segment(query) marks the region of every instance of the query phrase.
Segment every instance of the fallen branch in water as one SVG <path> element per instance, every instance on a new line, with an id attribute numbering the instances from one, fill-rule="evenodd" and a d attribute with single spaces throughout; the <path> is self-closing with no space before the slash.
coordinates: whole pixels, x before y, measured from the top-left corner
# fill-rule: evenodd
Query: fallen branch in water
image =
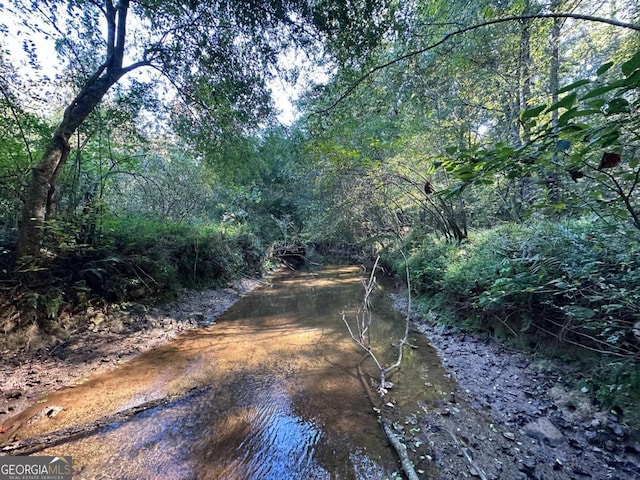
<path id="1" fill-rule="evenodd" d="M 359 365 L 356 366 L 357 375 L 361 382 L 374 411 L 378 412 L 378 421 L 380 422 L 383 432 L 399 458 L 402 469 L 409 480 L 418 480 L 418 476 L 408 455 L 406 446 L 404 444 L 393 431 L 386 420 L 383 418 L 382 408 L 376 405 L 375 398 L 360 368 L 360 364 L 368 357 L 365 355 Z"/>
<path id="2" fill-rule="evenodd" d="M 211 387 L 206 387 L 199 389 L 193 389 L 185 394 L 170 395 L 162 398 L 153 400 L 107 416 L 100 418 L 95 421 L 69 427 L 64 429 L 58 430 L 46 435 L 19 440 L 1 447 L 0 446 L 0 454 L 23 455 L 30 455 L 55 446 L 93 434 L 100 429 L 116 423 L 123 422 L 141 413 L 161 406 L 165 406 L 185 398 L 203 393 Z"/>
<path id="3" fill-rule="evenodd" d="M 413 467 L 413 465 L 408 456 L 406 446 L 400 441 L 391 428 L 386 420 L 381 415 L 380 420 L 383 430 L 386 436 L 399 456 L 401 461 L 402 468 L 409 480 L 419 480 L 419 478 Z"/>
<path id="4" fill-rule="evenodd" d="M 344 312 L 342 315 L 343 320 L 353 340 L 375 363 L 380 373 L 380 384 L 378 392 L 382 398 L 387 393 L 386 384 L 386 376 L 401 365 L 403 357 L 404 348 L 408 341 L 409 326 L 410 322 L 411 302 L 410 284 L 408 268 L 406 266 L 406 271 L 408 290 L 408 303 L 404 335 L 398 342 L 398 355 L 396 361 L 389 366 L 384 367 L 373 352 L 371 344 L 370 331 L 372 319 L 372 315 L 370 307 L 370 298 L 374 290 L 376 283 L 375 273 L 380 259 L 379 255 L 375 262 L 370 276 L 368 281 L 363 283 L 365 289 L 365 293 L 363 301 L 356 314 L 356 320 L 357 336 L 348 321 Z M 405 266 L 407 264 L 405 256 Z"/>
<path id="5" fill-rule="evenodd" d="M 404 336 L 398 343 L 398 355 L 396 361 L 388 367 L 384 367 L 372 351 L 370 332 L 372 317 L 370 306 L 370 299 L 376 284 L 375 272 L 380 258 L 377 257 L 368 281 L 363 283 L 365 290 L 364 299 L 356 314 L 356 321 L 357 335 L 355 334 L 344 313 L 342 315 L 343 320 L 353 340 L 366 353 L 356 367 L 357 374 L 364 388 L 368 398 L 373 408 L 378 414 L 378 419 L 385 435 L 398 456 L 402 469 L 409 480 L 418 480 L 419 478 L 408 455 L 406 447 L 390 427 L 382 412 L 382 399 L 387 392 L 386 376 L 401 365 L 405 345 L 409 345 L 408 340 L 411 306 L 410 285 L 408 267 L 406 271 L 409 290 L 409 300 L 406 318 Z M 367 382 L 360 369 L 360 365 L 369 357 L 375 362 L 380 374 L 380 384 L 378 390 L 380 405 L 376 402 Z"/>

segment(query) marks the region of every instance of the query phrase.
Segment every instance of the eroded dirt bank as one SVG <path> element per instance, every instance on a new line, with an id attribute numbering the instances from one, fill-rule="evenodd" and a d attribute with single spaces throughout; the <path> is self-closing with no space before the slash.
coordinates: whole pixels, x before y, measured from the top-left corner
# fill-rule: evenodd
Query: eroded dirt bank
<path id="1" fill-rule="evenodd" d="M 176 337 L 180 332 L 212 323 L 221 314 L 246 294 L 259 285 L 261 281 L 248 279 L 239 282 L 228 288 L 213 290 L 196 291 L 184 290 L 176 301 L 162 306 L 149 308 L 136 305 L 125 311 L 116 311 L 107 316 L 97 311 L 92 317 L 92 321 L 82 329 L 74 333 L 63 343 L 35 350 L 25 349 L 15 352 L 3 351 L 0 360 L 0 426 L 8 419 L 32 404 L 40 396 L 64 386 L 83 382 L 88 376 L 112 370 L 119 365 L 142 353 L 153 349 Z"/>

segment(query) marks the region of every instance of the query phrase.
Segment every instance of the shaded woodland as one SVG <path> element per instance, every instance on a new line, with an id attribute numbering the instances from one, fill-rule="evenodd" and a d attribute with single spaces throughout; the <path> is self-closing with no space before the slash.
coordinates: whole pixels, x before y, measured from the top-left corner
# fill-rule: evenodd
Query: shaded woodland
<path id="1" fill-rule="evenodd" d="M 635 424 L 640 425 L 640 163 L 640 8 L 633 0 L 332 1 L 108 1 L 98 2 L 17 1 L 0 6 L 0 89 L 0 322 L 4 334 L 1 349 L 23 348 L 35 340 L 54 343 L 83 324 L 83 312 L 126 307 L 130 302 L 169 299 L 179 288 L 220 286 L 235 278 L 257 276 L 278 262 L 277 253 L 292 247 L 311 255 L 334 255 L 369 264 L 379 255 L 386 270 L 402 277 L 408 269 L 416 309 L 424 318 L 474 332 L 487 330 L 518 347 L 585 363 L 585 376 L 575 382 L 601 404 L 622 407 Z M 286 123 L 272 94 L 278 89 L 294 96 L 296 119 Z"/>

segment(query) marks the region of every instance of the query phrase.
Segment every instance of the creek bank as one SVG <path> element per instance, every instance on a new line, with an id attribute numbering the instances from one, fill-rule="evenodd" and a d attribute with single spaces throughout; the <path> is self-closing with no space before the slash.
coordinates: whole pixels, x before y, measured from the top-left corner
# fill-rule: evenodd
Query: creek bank
<path id="1" fill-rule="evenodd" d="M 397 412 L 394 424 L 409 448 L 410 455 L 417 468 L 437 478 L 446 479 L 470 478 L 523 480 L 530 479 L 606 479 L 629 480 L 640 478 L 640 443 L 637 432 L 631 432 L 625 423 L 623 415 L 600 411 L 591 403 L 586 395 L 569 389 L 570 380 L 580 373 L 550 360 L 541 360 L 524 353 L 511 350 L 494 338 L 469 335 L 446 327 L 434 327 L 415 317 L 413 335 L 425 335 L 440 354 L 443 365 L 458 385 L 458 389 L 434 411 L 425 407 L 415 412 Z M 400 295 L 393 295 L 397 309 L 406 312 L 406 300 Z"/>
<path id="2" fill-rule="evenodd" d="M 88 322 L 80 329 L 71 334 L 64 340 L 45 348 L 33 349 L 23 348 L 15 352 L 3 351 L 0 360 L 0 428 L 5 421 L 29 406 L 44 394 L 71 384 L 83 382 L 89 376 L 115 369 L 119 365 L 146 351 L 159 347 L 184 331 L 210 324 L 233 304 L 260 284 L 260 280 L 245 279 L 223 289 L 195 291 L 183 290 L 177 300 L 165 305 L 155 306 L 133 305 L 125 310 L 111 310 L 108 314 L 98 311 L 90 313 Z"/>
<path id="3" fill-rule="evenodd" d="M 439 351 L 444 365 L 459 385 L 450 396 L 443 397 L 435 408 L 417 401 L 417 408 L 408 412 L 394 405 L 394 389 L 390 390 L 384 413 L 396 435 L 402 439 L 421 478 L 460 479 L 468 478 L 517 480 L 536 479 L 613 479 L 628 480 L 640 478 L 640 446 L 625 426 L 623 419 L 598 411 L 580 396 L 566 390 L 562 380 L 572 374 L 567 368 L 536 361 L 524 354 L 511 351 L 491 338 L 480 338 L 422 324 L 415 318 L 413 339 L 425 334 Z M 198 292 L 184 291 L 178 301 L 160 308 L 135 307 L 124 313 L 100 317 L 65 342 L 45 350 L 19 352 L 13 356 L 4 356 L 0 361 L 1 408 L 0 423 L 34 402 L 44 393 L 83 380 L 87 376 L 109 370 L 142 352 L 164 344 L 182 331 L 210 323 L 244 294 L 257 285 L 257 281 L 230 289 Z M 429 366 L 425 365 L 425 384 L 429 385 Z"/>

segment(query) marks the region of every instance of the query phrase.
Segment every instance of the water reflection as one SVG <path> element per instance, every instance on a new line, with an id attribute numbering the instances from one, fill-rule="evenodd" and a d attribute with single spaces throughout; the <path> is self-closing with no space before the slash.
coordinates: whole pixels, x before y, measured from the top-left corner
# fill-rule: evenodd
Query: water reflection
<path id="1" fill-rule="evenodd" d="M 335 478 L 315 460 L 314 453 L 322 434 L 317 425 L 296 415 L 281 385 L 261 385 L 252 380 L 243 383 L 243 391 L 234 391 L 235 404 L 229 408 L 220 403 L 232 400 L 224 395 L 220 398 L 220 391 L 212 390 L 190 396 L 170 406 L 148 411 L 132 420 L 105 429 L 92 438 L 77 442 L 79 448 L 95 442 L 110 446 L 115 440 L 126 438 L 127 443 L 120 455 L 107 461 L 95 461 L 85 466 L 78 472 L 79 478 L 158 479 L 204 478 L 209 479 L 259 479 L 274 480 L 299 478 L 320 479 Z"/>
<path id="2" fill-rule="evenodd" d="M 379 428 L 354 370 L 362 355 L 349 337 L 340 313 L 354 314 L 363 296 L 358 267 L 339 267 L 310 272 L 289 272 L 235 304 L 215 325 L 185 334 L 162 350 L 139 357 L 126 368 L 87 383 L 87 389 L 62 391 L 58 400 L 68 412 L 87 404 L 96 409 L 113 407 L 102 402 L 108 391 L 124 389 L 122 372 L 139 383 L 131 396 L 118 403 L 120 409 L 132 405 L 135 399 L 193 389 L 191 394 L 170 405 L 159 407 L 81 439 L 41 452 L 48 455 L 73 455 L 79 479 L 262 479 L 389 479 L 397 468 L 396 459 Z M 418 350 L 407 351 L 404 365 L 393 380 L 399 385 L 393 399 L 400 405 L 417 401 L 434 402 L 447 390 L 446 381 L 441 378 L 434 351 L 418 338 Z M 381 358 L 394 359 L 395 352 L 389 345 L 403 334 L 403 318 L 394 311 L 387 297 L 379 296 L 374 305 L 374 340 L 379 346 Z M 430 365 L 429 382 L 425 381 L 423 365 Z M 167 382 L 167 374 L 176 377 Z"/>

